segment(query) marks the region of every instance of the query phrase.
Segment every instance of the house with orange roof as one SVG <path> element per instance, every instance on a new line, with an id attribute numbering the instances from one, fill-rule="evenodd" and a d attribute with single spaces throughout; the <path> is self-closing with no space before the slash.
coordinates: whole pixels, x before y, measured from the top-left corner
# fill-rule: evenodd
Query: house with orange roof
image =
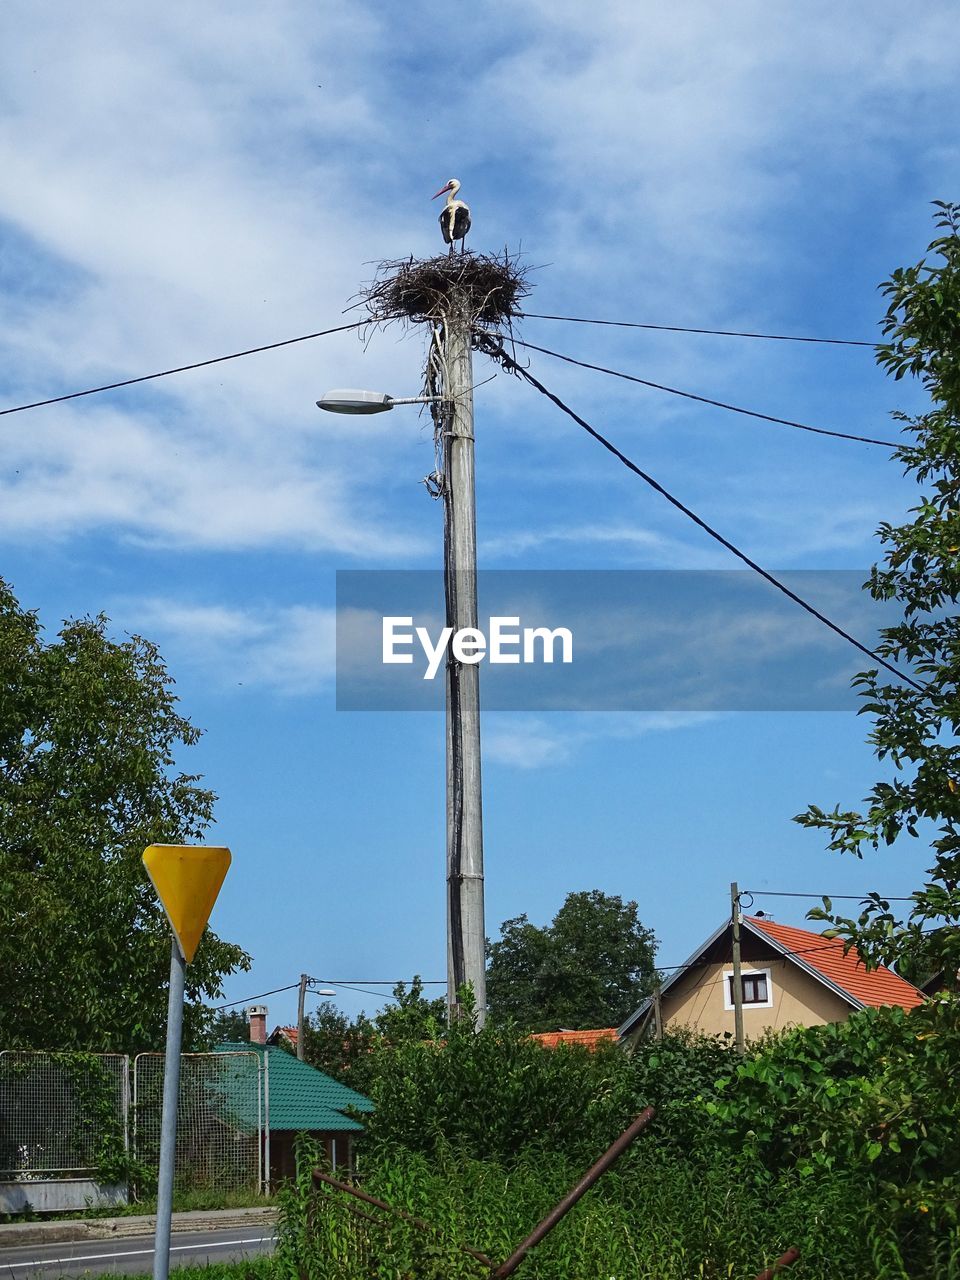
<path id="1" fill-rule="evenodd" d="M 870 1007 L 899 1006 L 908 1009 L 923 1003 L 923 992 L 887 968 L 867 969 L 854 947 L 845 953 L 842 941 L 766 918 L 743 916 L 741 924 L 741 982 L 743 1002 L 744 1034 L 749 1039 L 790 1026 L 807 1026 L 844 1021 L 855 1011 Z M 660 989 L 661 1017 L 663 1027 L 685 1027 L 710 1035 L 734 1034 L 734 1000 L 731 920 L 724 921 L 676 971 L 666 977 Z M 646 999 L 618 1030 L 620 1042 L 640 1035 L 653 1021 L 653 997 Z"/>
<path id="2" fill-rule="evenodd" d="M 298 1045 L 298 1027 L 278 1025 L 268 1037 L 266 1043 L 271 1046 L 278 1047 L 284 1047 L 295 1053 Z"/>
<path id="3" fill-rule="evenodd" d="M 617 1042 L 617 1028 L 605 1028 L 589 1030 L 560 1030 L 553 1032 L 532 1033 L 529 1038 L 548 1048 L 555 1048 L 561 1044 L 576 1045 L 594 1051 L 600 1044 Z"/>

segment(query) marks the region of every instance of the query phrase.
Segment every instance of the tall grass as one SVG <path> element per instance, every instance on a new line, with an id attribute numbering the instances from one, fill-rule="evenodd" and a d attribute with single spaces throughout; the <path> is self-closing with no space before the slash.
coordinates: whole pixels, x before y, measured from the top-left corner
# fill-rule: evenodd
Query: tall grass
<path id="1" fill-rule="evenodd" d="M 800 1248 L 802 1260 L 788 1274 L 796 1280 L 835 1280 L 839 1275 L 884 1280 L 922 1276 L 929 1280 L 960 1280 L 960 1233 L 953 1231 L 936 1240 L 919 1226 L 908 1241 L 882 1225 L 882 1214 L 855 1179 L 752 1179 L 744 1170 L 720 1164 L 705 1172 L 651 1150 L 608 1174 L 522 1263 L 522 1280 L 655 1280 L 748 1280 L 792 1244 Z M 297 1184 L 283 1195 L 276 1263 L 279 1280 L 367 1280 L 371 1277 L 416 1276 L 418 1280 L 482 1280 L 486 1269 L 457 1246 L 469 1244 L 501 1263 L 583 1172 L 559 1158 L 537 1152 L 511 1168 L 462 1156 L 442 1145 L 433 1158 L 400 1149 L 382 1153 L 363 1181 L 364 1190 L 432 1224 L 430 1231 L 364 1206 L 335 1191 L 311 1187 L 308 1151 Z M 357 1209 L 378 1219 L 359 1217 Z"/>
<path id="2" fill-rule="evenodd" d="M 272 1280 L 275 1273 L 273 1260 L 268 1257 L 259 1257 L 231 1263 L 210 1263 L 178 1266 L 175 1271 L 176 1280 Z M 143 1280 L 143 1274 L 127 1277 L 115 1271 L 97 1275 L 84 1272 L 84 1280 Z"/>

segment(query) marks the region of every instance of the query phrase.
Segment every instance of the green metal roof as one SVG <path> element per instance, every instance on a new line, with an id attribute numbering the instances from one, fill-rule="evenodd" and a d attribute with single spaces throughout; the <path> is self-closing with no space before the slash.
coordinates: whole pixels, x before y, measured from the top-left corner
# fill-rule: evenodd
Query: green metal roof
<path id="1" fill-rule="evenodd" d="M 218 1053 L 255 1052 L 262 1057 L 266 1054 L 269 1080 L 269 1129 L 274 1130 L 314 1130 L 363 1131 L 363 1125 L 343 1113 L 348 1107 L 368 1114 L 375 1109 L 370 1099 L 335 1080 L 280 1048 L 247 1043 L 227 1043 L 215 1047 Z"/>

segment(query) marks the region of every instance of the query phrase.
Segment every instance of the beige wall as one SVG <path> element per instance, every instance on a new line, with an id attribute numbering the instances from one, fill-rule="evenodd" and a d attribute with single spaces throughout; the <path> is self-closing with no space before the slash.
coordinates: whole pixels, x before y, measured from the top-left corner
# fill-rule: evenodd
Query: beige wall
<path id="1" fill-rule="evenodd" d="M 779 1030 L 791 1025 L 809 1026 L 846 1020 L 851 1010 L 850 1005 L 800 969 L 792 962 L 783 958 L 762 958 L 758 956 L 742 962 L 744 970 L 769 968 L 773 1007 L 744 1005 L 744 1034 L 748 1040 L 770 1029 Z M 734 1032 L 734 1011 L 724 1009 L 724 975 L 732 972 L 732 965 L 728 962 L 711 964 L 684 974 L 663 996 L 662 1015 L 665 1027 L 685 1025 L 709 1035 Z"/>

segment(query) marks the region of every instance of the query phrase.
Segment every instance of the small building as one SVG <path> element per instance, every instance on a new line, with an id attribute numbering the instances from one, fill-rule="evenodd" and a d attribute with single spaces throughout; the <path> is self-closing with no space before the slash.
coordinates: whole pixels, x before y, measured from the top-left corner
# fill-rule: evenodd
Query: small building
<path id="1" fill-rule="evenodd" d="M 921 1005 L 924 996 L 916 987 L 885 967 L 867 970 L 854 947 L 845 953 L 842 940 L 759 917 L 743 917 L 741 925 L 741 979 L 745 1038 L 749 1039 L 790 1026 L 809 1026 L 844 1021 L 855 1011 L 870 1007 L 899 1006 L 908 1009 Z M 661 1024 L 666 1028 L 686 1027 L 709 1035 L 734 1034 L 734 999 L 732 953 L 732 921 L 723 922 L 660 987 Z M 640 1034 L 653 1023 L 654 997 L 647 998 L 617 1031 L 621 1042 Z"/>
<path id="2" fill-rule="evenodd" d="M 255 1051 L 261 1056 L 263 1089 L 261 1123 L 264 1133 L 264 1167 L 269 1168 L 271 1185 L 295 1175 L 295 1142 L 298 1134 L 305 1132 L 322 1145 L 329 1168 L 353 1171 L 354 1143 L 363 1132 L 363 1126 L 354 1113 L 371 1113 L 375 1107 L 370 1099 L 304 1062 L 286 1049 L 266 1042 L 266 1009 L 255 1005 L 248 1010 L 251 1032 L 250 1042 L 228 1043 L 216 1047 L 217 1052 Z"/>

